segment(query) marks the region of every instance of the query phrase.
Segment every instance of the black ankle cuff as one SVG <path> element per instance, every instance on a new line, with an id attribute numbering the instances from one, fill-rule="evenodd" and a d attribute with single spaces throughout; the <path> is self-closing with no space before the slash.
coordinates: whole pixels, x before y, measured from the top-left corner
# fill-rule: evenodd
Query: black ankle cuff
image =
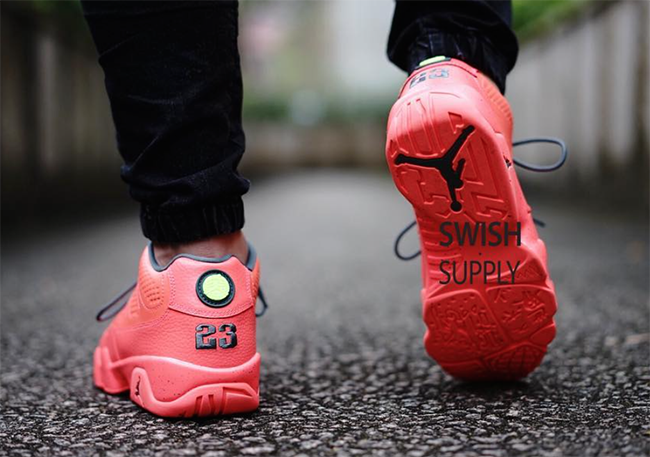
<path id="1" fill-rule="evenodd" d="M 242 230 L 244 223 L 244 213 L 243 202 L 240 197 L 231 201 L 200 207 L 185 208 L 175 211 L 161 210 L 157 207 L 142 205 L 140 217 L 143 234 L 153 242 L 166 243 L 172 243 L 189 242 L 213 236 L 227 234 Z"/>
<path id="2" fill-rule="evenodd" d="M 488 39 L 476 34 L 464 32 L 463 34 L 438 30 L 432 28 L 424 28 L 411 43 L 408 50 L 408 70 L 410 74 L 419 66 L 422 61 L 435 56 L 444 56 L 454 58 L 462 61 L 477 69 L 493 80 L 503 94 L 505 90 L 506 77 L 511 68 L 505 57 L 495 49 Z"/>

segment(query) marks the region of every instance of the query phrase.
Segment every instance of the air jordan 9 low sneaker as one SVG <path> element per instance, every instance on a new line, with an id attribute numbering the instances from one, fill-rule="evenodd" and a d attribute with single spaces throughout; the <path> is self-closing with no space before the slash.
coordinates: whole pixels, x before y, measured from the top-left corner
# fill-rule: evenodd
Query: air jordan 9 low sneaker
<path id="1" fill-rule="evenodd" d="M 424 321 L 427 327 L 424 342 L 427 351 L 450 375 L 467 380 L 512 380 L 524 377 L 539 365 L 556 332 L 553 317 L 557 309 L 554 287 L 548 275 L 546 247 L 539 237 L 513 166 L 512 145 L 512 115 L 508 102 L 490 80 L 474 68 L 458 60 L 438 57 L 425 63 L 407 79 L 390 113 L 387 134 L 386 157 L 396 187 L 413 206 L 420 238 L 423 285 L 421 293 Z"/>
<path id="2" fill-rule="evenodd" d="M 259 406 L 259 388 L 260 356 L 256 349 L 256 304 L 259 280 L 259 263 L 251 247 L 246 265 L 233 256 L 218 259 L 204 258 L 187 255 L 177 256 L 164 268 L 157 264 L 150 245 L 141 256 L 137 282 L 131 296 L 103 334 L 94 354 L 94 381 L 96 386 L 109 393 L 129 392 L 132 401 L 156 415 L 168 417 L 208 416 L 253 411 Z"/>

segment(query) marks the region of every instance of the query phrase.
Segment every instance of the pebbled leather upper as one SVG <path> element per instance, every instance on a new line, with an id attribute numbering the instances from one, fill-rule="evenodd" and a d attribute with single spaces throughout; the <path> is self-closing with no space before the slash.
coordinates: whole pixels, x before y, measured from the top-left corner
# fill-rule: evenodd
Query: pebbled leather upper
<path id="1" fill-rule="evenodd" d="M 148 249 L 144 249 L 140 259 L 137 285 L 125 307 L 121 310 L 102 336 L 100 344 L 109 348 L 113 361 L 145 355 L 168 357 L 203 366 L 222 368 L 237 366 L 251 359 L 256 353 L 256 323 L 255 308 L 259 278 L 259 260 L 251 271 L 235 257 L 219 262 L 202 261 L 186 257 L 176 258 L 164 271 L 157 271 L 151 264 Z M 223 272 L 231 278 L 235 291 L 231 302 L 220 308 L 209 307 L 197 295 L 197 283 L 203 274 L 213 270 Z M 216 338 L 217 344 L 215 349 L 196 349 L 197 327 L 202 324 L 213 326 L 217 332 L 204 338 Z M 220 333 L 219 329 L 223 324 L 234 325 L 237 341 L 236 347 L 224 349 L 219 346 L 219 339 L 224 338 L 229 342 L 231 337 L 225 334 L 231 327 L 225 327 Z"/>

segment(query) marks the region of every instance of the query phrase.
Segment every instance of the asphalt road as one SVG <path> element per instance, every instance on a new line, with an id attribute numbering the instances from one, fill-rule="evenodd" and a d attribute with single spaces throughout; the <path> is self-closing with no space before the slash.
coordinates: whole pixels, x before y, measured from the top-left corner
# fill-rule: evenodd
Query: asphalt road
<path id="1" fill-rule="evenodd" d="M 131 403 L 126 396 L 109 396 L 92 387 L 91 353 L 104 326 L 93 321 L 98 307 L 131 281 L 143 242 L 135 214 L 94 219 L 86 218 L 36 234 L 27 233 L 4 239 L 2 257 L 2 347 L 0 455 L 209 455 L 346 455 L 537 456 L 648 455 L 650 451 L 649 387 L 648 226 L 644 218 L 588 205 L 557 201 L 531 201 L 538 215 L 549 223 L 542 233 L 549 247 L 551 270 L 559 295 L 558 335 L 541 367 L 522 383 L 478 385 L 464 384 L 447 377 L 426 355 L 421 342 L 424 330 L 420 316 L 418 263 L 402 264 L 391 255 L 393 235 L 410 220 L 410 209 L 385 176 L 347 172 L 326 172 L 290 175 L 256 184 L 247 198 L 247 234 L 261 254 L 264 287 L 272 307 L 259 324 L 259 344 L 262 355 L 262 402 L 258 413 L 207 420 L 165 420 L 151 416 Z"/>

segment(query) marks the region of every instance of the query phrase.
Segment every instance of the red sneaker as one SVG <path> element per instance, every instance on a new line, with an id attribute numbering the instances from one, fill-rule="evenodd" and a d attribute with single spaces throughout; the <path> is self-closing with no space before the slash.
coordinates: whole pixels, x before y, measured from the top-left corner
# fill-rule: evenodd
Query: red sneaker
<path id="1" fill-rule="evenodd" d="M 427 352 L 451 375 L 467 380 L 494 379 L 512 380 L 526 376 L 539 365 L 556 331 L 553 317 L 557 308 L 553 283 L 548 276 L 546 247 L 538 234 L 513 166 L 512 145 L 512 116 L 508 102 L 490 80 L 475 69 L 458 60 L 440 57 L 416 71 L 408 78 L 389 116 L 386 156 L 396 186 L 414 207 L 421 243 L 423 287 L 421 294 L 424 320 L 428 328 L 424 340 Z"/>
<path id="2" fill-rule="evenodd" d="M 220 259 L 201 258 L 188 255 L 177 256 L 165 269 L 157 264 L 150 245 L 141 256 L 137 284 L 129 300 L 104 333 L 94 354 L 94 381 L 96 386 L 109 393 L 129 391 L 131 400 L 145 409 L 159 416 L 172 417 L 208 416 L 253 411 L 259 405 L 259 386 L 260 356 L 256 349 L 256 320 L 255 305 L 258 293 L 259 263 L 251 247 L 247 265 L 230 256 Z"/>

